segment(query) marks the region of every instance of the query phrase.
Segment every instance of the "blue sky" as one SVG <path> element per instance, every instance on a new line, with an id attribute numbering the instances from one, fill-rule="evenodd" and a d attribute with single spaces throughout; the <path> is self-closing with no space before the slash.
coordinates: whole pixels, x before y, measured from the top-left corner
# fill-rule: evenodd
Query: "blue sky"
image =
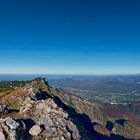
<path id="1" fill-rule="evenodd" d="M 69 74 L 123 74 L 140 73 L 140 0 L 65 0 L 25 0 L 1 0 L 0 3 L 0 73 L 36 73 Z"/>

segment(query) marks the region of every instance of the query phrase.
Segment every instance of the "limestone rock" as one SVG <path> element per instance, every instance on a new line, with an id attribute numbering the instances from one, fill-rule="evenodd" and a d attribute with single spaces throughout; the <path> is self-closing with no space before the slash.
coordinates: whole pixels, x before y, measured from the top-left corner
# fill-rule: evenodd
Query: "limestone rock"
<path id="1" fill-rule="evenodd" d="M 42 130 L 40 126 L 38 125 L 36 125 L 32 127 L 29 132 L 32 136 L 36 136 L 40 134 Z"/>
<path id="2" fill-rule="evenodd" d="M 23 133 L 25 128 L 26 128 L 24 123 L 22 122 L 24 121 L 16 122 L 16 121 L 9 117 L 8 117 L 4 119 L 1 119 L 0 122 L 1 127 L 0 136 L 0 140 L 7 140 L 7 138 L 11 140 L 24 140 L 23 135 L 24 137 L 24 133 L 22 136 L 22 132 Z"/>
<path id="3" fill-rule="evenodd" d="M 0 140 L 6 140 L 4 133 L 1 131 L 0 132 Z"/>
<path id="4" fill-rule="evenodd" d="M 7 105 L 1 104 L 0 107 L 0 113 L 4 113 L 9 112 L 9 109 Z"/>
<path id="5" fill-rule="evenodd" d="M 8 116 L 5 120 L 6 125 L 9 127 L 10 127 L 10 129 L 14 130 L 18 128 L 19 126 L 19 124 L 11 118 L 9 117 Z"/>

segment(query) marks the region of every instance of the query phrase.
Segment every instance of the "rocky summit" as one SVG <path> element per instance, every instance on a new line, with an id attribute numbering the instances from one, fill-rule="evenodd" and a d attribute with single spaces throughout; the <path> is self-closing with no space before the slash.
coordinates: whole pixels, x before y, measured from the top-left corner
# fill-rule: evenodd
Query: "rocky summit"
<path id="1" fill-rule="evenodd" d="M 27 81 L 26 84 L 14 88 L 7 92 L 2 93 L 2 96 L 0 96 L 0 140 L 130 140 L 136 140 L 140 139 L 140 128 L 137 123 L 132 122 L 126 118 L 121 118 L 116 120 L 115 118 L 109 116 L 103 112 L 102 106 L 96 103 L 92 103 L 81 98 L 65 92 L 61 89 L 56 89 L 52 87 L 47 83 L 46 79 L 38 78 L 31 81 Z"/>

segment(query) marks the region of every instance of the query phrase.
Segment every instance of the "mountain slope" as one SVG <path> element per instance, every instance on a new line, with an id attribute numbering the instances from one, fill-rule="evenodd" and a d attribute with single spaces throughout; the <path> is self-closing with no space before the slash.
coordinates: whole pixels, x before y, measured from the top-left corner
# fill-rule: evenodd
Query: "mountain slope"
<path id="1" fill-rule="evenodd" d="M 37 78 L 37 79 L 30 81 L 23 85 L 16 88 L 0 97 L 0 117 L 2 118 L 0 121 L 1 130 L 0 131 L 0 135 L 3 139 L 20 140 L 79 140 L 98 140 L 102 139 L 103 140 L 114 139 L 118 140 L 131 139 L 140 139 L 140 130 L 138 126 L 133 123 L 127 120 L 119 119 L 121 120 L 115 120 L 105 114 L 102 110 L 102 106 L 96 103 L 91 103 L 83 99 L 78 97 L 71 94 L 66 93 L 60 89 L 55 89 L 49 86 L 45 79 Z M 133 127 L 133 131 L 131 130 Z"/>

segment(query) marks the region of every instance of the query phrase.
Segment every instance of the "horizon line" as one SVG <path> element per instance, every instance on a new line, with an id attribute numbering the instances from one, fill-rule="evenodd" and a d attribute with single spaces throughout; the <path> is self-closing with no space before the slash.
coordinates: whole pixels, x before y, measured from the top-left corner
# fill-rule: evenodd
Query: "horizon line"
<path id="1" fill-rule="evenodd" d="M 140 75 L 140 73 L 100 73 L 102 74 L 97 73 L 93 73 L 89 74 L 84 73 L 78 74 L 80 73 L 76 74 L 78 73 L 63 73 L 65 74 L 59 73 L 0 73 L 0 75 L 82 75 L 89 76 L 87 75 L 91 76 L 94 75 L 92 76 L 97 75 Z"/>

